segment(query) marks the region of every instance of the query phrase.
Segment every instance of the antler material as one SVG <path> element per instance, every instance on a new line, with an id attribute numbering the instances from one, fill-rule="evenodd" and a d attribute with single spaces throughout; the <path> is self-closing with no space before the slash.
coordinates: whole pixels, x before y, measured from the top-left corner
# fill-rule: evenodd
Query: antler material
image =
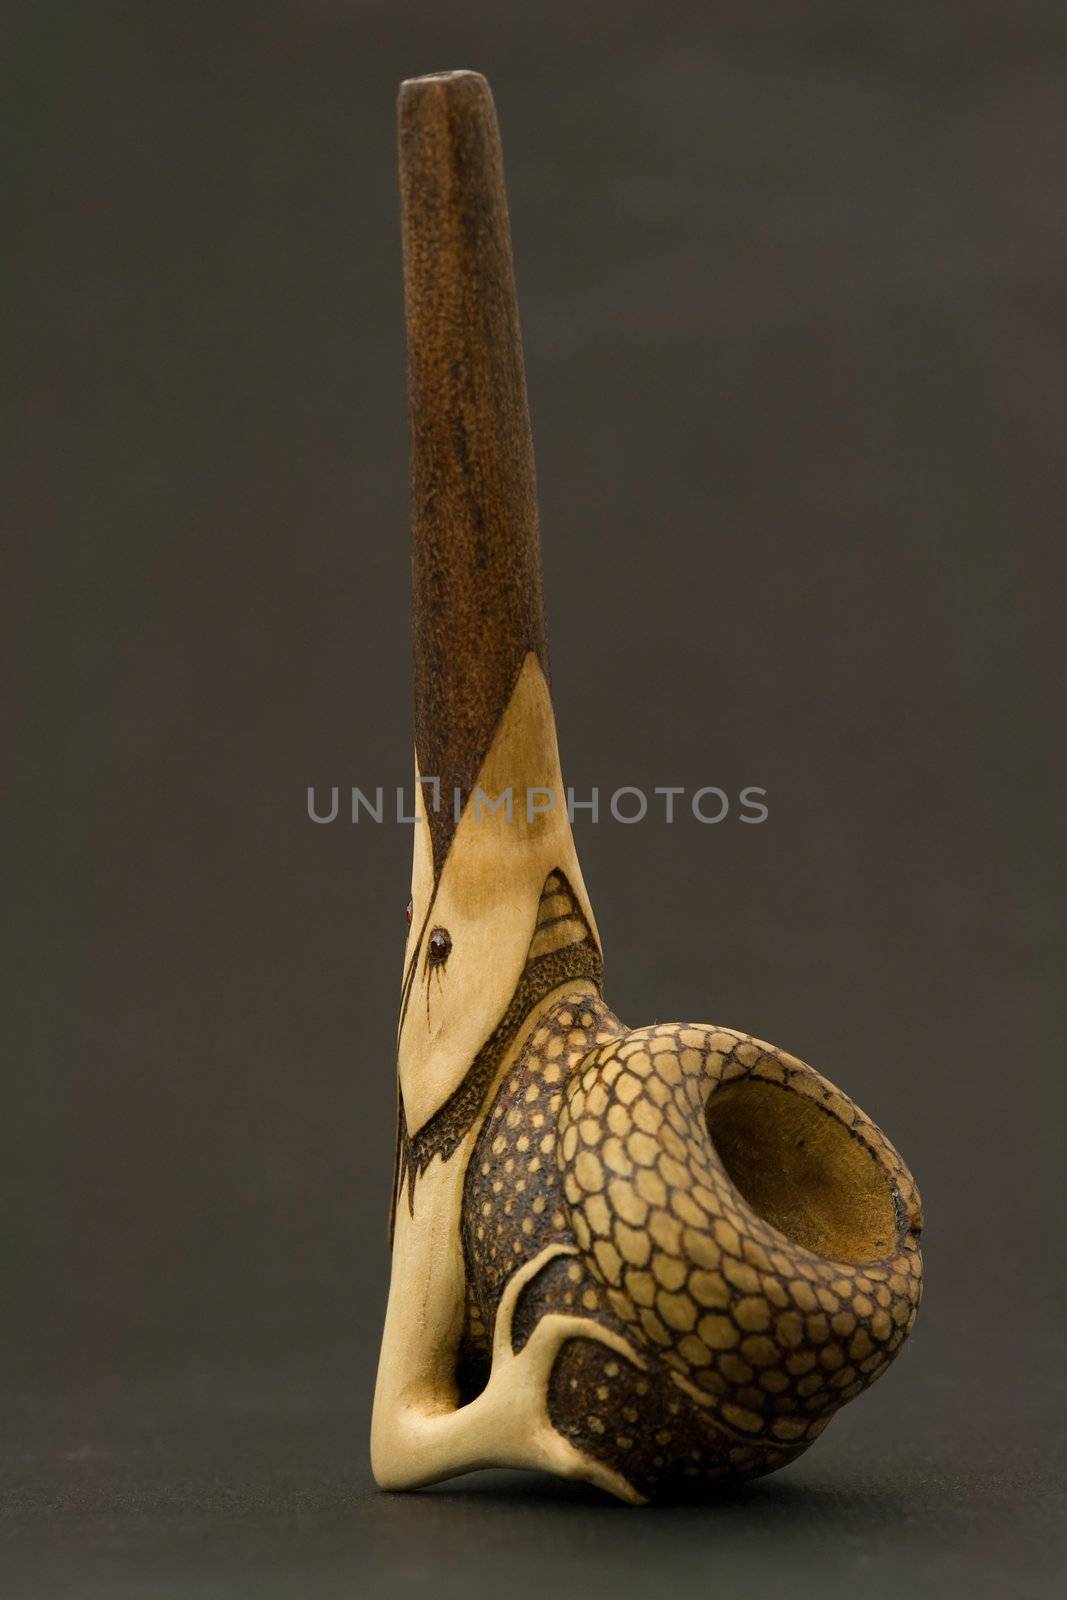
<path id="1" fill-rule="evenodd" d="M 383 1488 L 411 1488 L 485 1465 L 533 1467 L 587 1480 L 635 1503 L 764 1473 L 796 1459 L 841 1407 L 884 1373 L 913 1323 L 920 1297 L 920 1203 L 913 1180 L 891 1144 L 847 1097 L 798 1059 L 749 1036 L 707 1023 L 627 1029 L 603 1002 L 601 948 L 567 818 L 548 680 L 534 470 L 499 139 L 488 85 L 466 71 L 407 81 L 400 92 L 400 152 L 412 439 L 416 766 L 418 811 L 398 1045 L 398 1137 L 392 1277 L 372 1424 L 373 1469 Z"/>

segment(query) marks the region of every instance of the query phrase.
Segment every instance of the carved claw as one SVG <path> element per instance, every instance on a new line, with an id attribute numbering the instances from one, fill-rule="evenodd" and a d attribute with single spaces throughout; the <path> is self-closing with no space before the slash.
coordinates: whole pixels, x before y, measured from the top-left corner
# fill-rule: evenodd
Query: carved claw
<path id="1" fill-rule="evenodd" d="M 558 1254 L 575 1255 L 575 1248 L 552 1243 L 514 1273 L 501 1296 L 494 1336 L 491 1371 L 485 1389 L 464 1407 L 446 1406 L 443 1395 L 433 1390 L 380 1395 L 372 1428 L 372 1456 L 375 1475 L 381 1487 L 394 1490 L 412 1489 L 485 1466 L 509 1466 L 542 1470 L 591 1483 L 628 1502 L 641 1503 L 642 1498 L 625 1478 L 600 1462 L 582 1454 L 556 1430 L 549 1417 L 547 1392 L 553 1366 L 562 1346 L 574 1338 L 597 1340 L 641 1369 L 645 1363 L 625 1339 L 586 1317 L 552 1314 L 543 1318 L 519 1353 L 511 1346 L 514 1311 L 523 1288 Z"/>
<path id="2" fill-rule="evenodd" d="M 535 1464 L 559 1475 L 587 1481 L 633 1504 L 643 1503 L 643 1499 L 623 1476 L 578 1450 L 555 1429 L 549 1416 L 547 1398 L 553 1365 L 563 1346 L 572 1339 L 588 1339 L 601 1343 L 642 1371 L 647 1363 L 626 1339 L 589 1318 L 553 1312 L 542 1317 L 522 1349 L 516 1353 L 511 1342 L 514 1313 L 523 1290 L 555 1257 L 578 1255 L 575 1247 L 552 1243 L 515 1271 L 502 1293 L 495 1322 L 491 1371 L 487 1386 L 475 1404 L 485 1401 L 489 1409 L 500 1408 L 507 1430 L 527 1429 L 540 1458 Z"/>
<path id="3" fill-rule="evenodd" d="M 619 1335 L 588 1318 L 570 1314 L 552 1313 L 542 1317 L 521 1352 L 514 1354 L 512 1342 L 512 1329 L 515 1311 L 523 1290 L 532 1282 L 552 1259 L 563 1256 L 578 1257 L 580 1253 L 575 1246 L 553 1242 L 516 1270 L 505 1286 L 498 1306 L 493 1339 L 493 1369 L 506 1359 L 516 1359 L 532 1347 L 553 1347 L 553 1356 L 569 1338 L 595 1339 L 620 1354 L 640 1370 L 645 1370 L 646 1362 L 629 1342 Z"/>

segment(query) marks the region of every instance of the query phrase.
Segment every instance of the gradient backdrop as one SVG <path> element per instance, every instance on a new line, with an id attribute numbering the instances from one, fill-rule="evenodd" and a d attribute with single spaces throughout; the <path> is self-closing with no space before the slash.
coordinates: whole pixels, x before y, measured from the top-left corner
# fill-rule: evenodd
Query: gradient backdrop
<path id="1" fill-rule="evenodd" d="M 736 4 L 226 0 L 212 5 L 11 2 L 4 10 L 9 322 L 6 515 L 17 565 L 3 634 L 14 649 L 4 1055 L 12 1092 L 2 1323 L 6 1596 L 195 1596 L 803 1594 L 1045 1596 L 1064 1560 L 1052 1454 L 1062 1446 L 1063 1178 L 1062 703 L 1067 14 L 1057 3 Z M 489 75 L 502 121 L 539 468 L 555 693 L 565 773 L 574 785 L 765 785 L 767 825 L 577 824 L 579 848 L 606 946 L 609 997 L 628 1022 L 702 1018 L 756 1031 L 827 1072 L 887 1129 L 917 1173 L 927 1204 L 927 1298 L 914 1340 L 885 1383 L 841 1417 L 803 1464 L 701 1512 L 618 1513 L 593 1493 L 505 1474 L 408 1499 L 371 1492 L 365 1436 L 388 1269 L 385 1224 L 393 1145 L 393 1046 L 411 839 L 405 827 L 309 823 L 305 788 L 406 783 L 410 752 L 406 436 L 393 95 L 400 77 L 462 65 Z"/>

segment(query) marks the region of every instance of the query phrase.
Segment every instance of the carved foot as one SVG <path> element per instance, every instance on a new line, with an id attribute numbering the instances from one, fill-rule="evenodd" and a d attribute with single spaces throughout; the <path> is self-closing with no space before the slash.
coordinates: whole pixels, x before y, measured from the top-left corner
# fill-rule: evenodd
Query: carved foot
<path id="1" fill-rule="evenodd" d="M 563 1477 L 586 1481 L 628 1502 L 641 1504 L 642 1498 L 621 1474 L 581 1453 L 555 1430 L 548 1415 L 547 1392 L 553 1365 L 563 1345 L 573 1339 L 591 1339 L 604 1344 L 638 1368 L 645 1368 L 642 1358 L 624 1338 L 586 1318 L 553 1313 L 543 1318 L 519 1353 L 512 1347 L 512 1322 L 522 1289 L 556 1256 L 577 1254 L 574 1248 L 553 1243 L 516 1271 L 501 1297 L 496 1319 L 490 1377 L 483 1392 L 464 1407 L 445 1412 L 431 1402 L 404 1405 L 398 1414 L 376 1416 L 372 1440 L 373 1467 L 379 1484 L 386 1489 L 411 1489 L 477 1468 L 509 1466 L 547 1471 Z"/>
<path id="2" fill-rule="evenodd" d="M 548 1387 L 554 1363 L 563 1345 L 573 1338 L 591 1339 L 603 1344 L 643 1371 L 646 1362 L 625 1339 L 588 1318 L 555 1312 L 542 1318 L 519 1353 L 514 1352 L 512 1344 L 513 1317 L 522 1291 L 552 1259 L 562 1255 L 578 1255 L 575 1248 L 553 1243 L 524 1265 L 510 1278 L 499 1303 L 494 1332 L 491 1375 L 482 1399 L 492 1396 L 491 1404 L 499 1407 L 509 1429 L 525 1428 L 537 1443 L 542 1469 L 563 1476 L 588 1481 L 629 1502 L 641 1503 L 642 1499 L 622 1475 L 583 1454 L 557 1432 L 549 1417 L 547 1405 Z"/>

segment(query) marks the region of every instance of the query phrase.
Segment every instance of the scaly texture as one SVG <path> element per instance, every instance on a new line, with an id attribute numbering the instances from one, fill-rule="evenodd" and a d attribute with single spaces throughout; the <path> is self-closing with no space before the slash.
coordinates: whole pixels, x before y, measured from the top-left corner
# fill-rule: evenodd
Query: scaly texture
<path id="1" fill-rule="evenodd" d="M 561 1000 L 542 1021 L 494 1102 L 467 1172 L 463 1237 L 473 1294 L 464 1367 L 468 1389 L 474 1389 L 497 1303 L 512 1272 L 552 1242 L 576 1245 L 578 1256 L 553 1260 L 524 1291 L 512 1330 L 517 1350 L 544 1314 L 575 1311 L 627 1338 L 646 1360 L 643 1372 L 591 1341 L 572 1340 L 556 1362 L 549 1396 L 552 1422 L 577 1448 L 616 1467 L 645 1498 L 672 1493 L 698 1479 L 714 1481 L 772 1470 L 812 1443 L 837 1409 L 883 1374 L 913 1323 L 920 1293 L 919 1202 L 912 1180 L 888 1140 L 847 1098 L 798 1060 L 729 1029 L 667 1025 L 626 1032 L 601 1001 Z M 789 1222 L 813 1238 L 858 1236 L 868 1257 L 859 1262 L 821 1254 L 781 1231 L 742 1195 L 709 1131 L 709 1119 L 747 1182 L 737 1084 L 747 1093 L 779 1096 L 780 1163 L 798 1160 L 813 1179 L 814 1202 Z M 837 1186 L 820 1213 L 819 1188 L 826 1151 L 833 1151 Z M 716 1122 L 716 1095 L 726 1109 Z"/>
<path id="2" fill-rule="evenodd" d="M 506 1052 L 535 1006 L 554 989 L 584 977 L 600 986 L 603 968 L 600 953 L 566 878 L 558 869 L 548 876 L 543 888 L 523 975 L 502 1018 L 476 1056 L 459 1086 L 424 1127 L 413 1136 L 408 1134 L 402 1096 L 399 1101 L 399 1152 L 395 1189 L 397 1195 L 407 1184 L 408 1204 L 413 1207 L 416 1181 L 436 1156 L 447 1161 L 473 1125 Z"/>

